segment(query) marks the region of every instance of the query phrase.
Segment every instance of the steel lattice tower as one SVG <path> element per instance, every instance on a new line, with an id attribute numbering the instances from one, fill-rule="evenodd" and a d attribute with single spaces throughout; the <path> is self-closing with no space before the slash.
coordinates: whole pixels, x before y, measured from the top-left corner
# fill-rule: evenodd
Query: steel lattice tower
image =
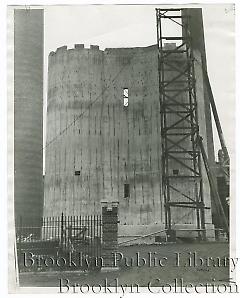
<path id="1" fill-rule="evenodd" d="M 189 28 L 189 16 L 183 13 L 184 9 L 156 9 L 157 29 L 159 84 L 161 119 L 162 153 L 162 185 L 165 208 L 165 226 L 168 231 L 172 230 L 172 221 L 174 214 L 178 208 L 189 208 L 196 211 L 195 215 L 196 229 L 200 238 L 205 238 L 205 222 L 203 190 L 200 149 L 198 144 L 199 136 L 199 128 L 197 108 L 197 98 L 196 93 L 193 50 L 191 44 L 191 36 Z M 170 36 L 166 36 L 164 28 L 164 21 L 175 23 L 181 33 L 180 35 Z M 179 172 L 174 171 L 174 165 L 178 164 Z M 171 45 L 164 45 L 165 41 Z"/>

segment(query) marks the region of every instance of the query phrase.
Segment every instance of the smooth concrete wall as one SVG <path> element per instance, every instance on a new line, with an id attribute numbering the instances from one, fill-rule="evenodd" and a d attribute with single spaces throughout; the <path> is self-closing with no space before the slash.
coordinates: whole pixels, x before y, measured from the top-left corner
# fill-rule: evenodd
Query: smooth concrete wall
<path id="1" fill-rule="evenodd" d="M 43 98 L 43 9 L 15 9 L 14 12 L 14 196 L 15 218 L 18 219 L 21 215 L 24 221 L 30 221 L 39 217 L 42 215 L 43 199 L 43 154 L 42 150 L 43 144 L 42 136 Z"/>

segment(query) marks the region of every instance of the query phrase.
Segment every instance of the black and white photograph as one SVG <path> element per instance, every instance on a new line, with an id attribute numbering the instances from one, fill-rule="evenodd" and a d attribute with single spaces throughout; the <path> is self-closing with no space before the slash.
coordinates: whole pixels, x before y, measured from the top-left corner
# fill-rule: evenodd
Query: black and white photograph
<path id="1" fill-rule="evenodd" d="M 8 253 L 9 293 L 43 293 L 116 294 L 120 297 L 144 292 L 148 294 L 185 293 L 238 293 L 237 272 L 239 268 L 236 246 L 237 222 L 236 201 L 235 44 L 235 5 L 230 3 L 208 4 L 158 4 L 72 5 L 11 5 L 7 6 L 8 34 L 8 116 Z"/>

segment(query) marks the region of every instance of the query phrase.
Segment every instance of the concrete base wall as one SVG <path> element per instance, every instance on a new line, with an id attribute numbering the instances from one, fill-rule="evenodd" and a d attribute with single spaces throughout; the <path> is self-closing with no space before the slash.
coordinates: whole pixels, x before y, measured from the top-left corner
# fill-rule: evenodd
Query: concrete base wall
<path id="1" fill-rule="evenodd" d="M 163 243 L 166 239 L 166 234 L 165 230 L 164 225 L 160 224 L 156 224 L 154 225 L 119 225 L 119 230 L 118 239 L 119 243 L 126 242 L 124 245 L 143 244 L 147 244 L 156 243 L 155 239 L 156 235 L 161 237 Z M 195 230 L 197 226 L 186 224 L 179 224 L 172 229 L 176 230 L 176 238 L 197 238 L 199 233 Z M 206 224 L 206 235 L 207 241 L 215 241 L 215 229 L 213 224 Z M 150 235 L 146 237 L 142 237 L 145 235 Z"/>

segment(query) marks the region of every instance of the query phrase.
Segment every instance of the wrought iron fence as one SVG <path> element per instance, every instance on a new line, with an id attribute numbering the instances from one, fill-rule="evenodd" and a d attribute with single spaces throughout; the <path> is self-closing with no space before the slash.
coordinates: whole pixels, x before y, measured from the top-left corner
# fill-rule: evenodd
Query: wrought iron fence
<path id="1" fill-rule="evenodd" d="M 44 258 L 60 258 L 66 263 L 67 258 L 72 260 L 77 257 L 81 256 L 81 261 L 77 267 L 89 266 L 89 261 L 92 265 L 94 259 L 95 261 L 101 257 L 102 222 L 101 215 L 81 216 L 66 216 L 62 215 L 58 217 L 46 217 L 30 222 L 24 222 L 24 218 L 20 218 L 16 223 L 16 237 L 18 256 L 18 261 L 21 271 L 31 266 L 26 266 L 26 254 L 31 255 L 31 260 L 33 260 L 40 257 L 44 265 Z M 41 264 L 38 268 L 42 269 Z M 97 265 L 98 268 L 99 263 Z"/>

